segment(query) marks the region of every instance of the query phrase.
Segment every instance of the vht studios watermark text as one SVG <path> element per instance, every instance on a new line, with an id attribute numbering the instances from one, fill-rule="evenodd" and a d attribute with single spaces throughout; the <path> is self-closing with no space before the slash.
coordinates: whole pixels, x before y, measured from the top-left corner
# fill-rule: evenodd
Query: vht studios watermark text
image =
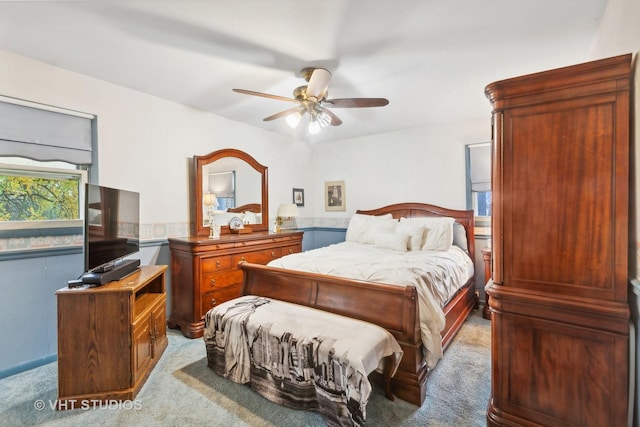
<path id="1" fill-rule="evenodd" d="M 34 408 L 39 411 L 49 408 L 52 410 L 72 410 L 76 409 L 89 410 L 138 410 L 142 409 L 142 403 L 136 400 L 130 401 L 132 400 L 109 400 L 87 399 L 80 400 L 70 399 L 65 400 L 51 400 L 47 401 L 41 400 L 36 400 L 34 403 Z"/>

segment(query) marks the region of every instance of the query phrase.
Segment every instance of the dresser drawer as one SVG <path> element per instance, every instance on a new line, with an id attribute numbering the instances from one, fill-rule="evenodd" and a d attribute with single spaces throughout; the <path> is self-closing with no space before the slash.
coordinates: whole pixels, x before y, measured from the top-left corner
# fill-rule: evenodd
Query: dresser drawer
<path id="1" fill-rule="evenodd" d="M 201 276 L 200 287 L 201 292 L 205 292 L 240 284 L 242 283 L 243 277 L 242 271 L 236 268 L 237 269 L 228 270 L 219 272 L 202 274 Z"/>
<path id="2" fill-rule="evenodd" d="M 241 296 L 242 285 L 235 285 L 218 290 L 209 292 L 202 294 L 201 301 L 201 311 L 200 316 L 203 317 L 209 310 L 217 305 L 235 298 Z"/>
<path id="3" fill-rule="evenodd" d="M 201 269 L 202 273 L 214 272 L 231 268 L 232 264 L 231 257 L 227 256 L 221 256 L 217 257 L 207 257 L 201 259 Z"/>
<path id="4" fill-rule="evenodd" d="M 273 248 L 259 251 L 252 251 L 234 255 L 234 265 L 242 261 L 259 264 L 266 264 L 272 260 L 276 259 L 281 257 L 281 248 Z"/>
<path id="5" fill-rule="evenodd" d="M 281 256 L 285 256 L 290 254 L 297 253 L 301 252 L 301 245 L 299 244 L 295 244 L 293 245 L 283 246 L 281 249 Z"/>

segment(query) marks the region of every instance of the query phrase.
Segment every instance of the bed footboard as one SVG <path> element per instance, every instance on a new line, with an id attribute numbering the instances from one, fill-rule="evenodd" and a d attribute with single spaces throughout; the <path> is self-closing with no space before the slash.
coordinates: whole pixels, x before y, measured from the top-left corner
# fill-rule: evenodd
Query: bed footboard
<path id="1" fill-rule="evenodd" d="M 399 286 L 367 282 L 312 273 L 277 268 L 243 262 L 238 265 L 244 273 L 243 295 L 253 295 L 262 296 L 302 305 L 366 321 L 380 326 L 390 331 L 403 349 L 404 355 L 392 383 L 393 392 L 397 397 L 418 405 L 423 404 L 426 394 L 427 365 L 423 354 L 420 332 L 417 299 L 417 292 L 414 286 Z"/>

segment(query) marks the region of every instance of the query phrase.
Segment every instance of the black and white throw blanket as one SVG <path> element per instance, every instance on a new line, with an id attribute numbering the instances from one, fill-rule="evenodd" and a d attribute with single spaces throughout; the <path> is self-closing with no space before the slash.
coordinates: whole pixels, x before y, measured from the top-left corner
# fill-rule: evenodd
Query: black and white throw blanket
<path id="1" fill-rule="evenodd" d="M 366 405 L 372 389 L 367 375 L 377 368 L 385 357 L 394 355 L 393 374 L 404 354 L 394 337 L 385 329 L 369 323 L 303 306 L 257 296 L 244 296 L 224 303 L 209 311 L 205 318 L 204 340 L 207 348 L 208 365 L 217 373 L 237 383 L 249 383 L 254 390 L 269 400 L 292 408 L 314 410 L 322 414 L 329 425 L 364 425 L 366 418 Z"/>

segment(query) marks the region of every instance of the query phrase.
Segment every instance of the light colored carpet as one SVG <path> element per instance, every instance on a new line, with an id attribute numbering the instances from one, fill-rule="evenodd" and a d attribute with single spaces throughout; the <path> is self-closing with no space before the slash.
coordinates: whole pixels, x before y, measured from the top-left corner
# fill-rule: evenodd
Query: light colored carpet
<path id="1" fill-rule="evenodd" d="M 253 392 L 248 386 L 235 384 L 215 374 L 206 364 L 206 351 L 202 339 L 189 340 L 174 330 L 169 330 L 169 346 L 135 400 L 124 405 L 98 408 L 80 408 L 69 411 L 56 411 L 52 409 L 57 395 L 57 363 L 53 363 L 0 380 L 0 424 L 4 426 L 132 426 L 326 426 L 323 418 L 317 413 L 288 409 L 272 403 Z M 401 400 L 388 401 L 380 390 L 376 386 L 367 406 L 367 426 L 486 426 L 485 414 L 490 392 L 490 322 L 481 318 L 480 311 L 474 311 L 428 378 L 427 398 L 421 408 Z"/>

